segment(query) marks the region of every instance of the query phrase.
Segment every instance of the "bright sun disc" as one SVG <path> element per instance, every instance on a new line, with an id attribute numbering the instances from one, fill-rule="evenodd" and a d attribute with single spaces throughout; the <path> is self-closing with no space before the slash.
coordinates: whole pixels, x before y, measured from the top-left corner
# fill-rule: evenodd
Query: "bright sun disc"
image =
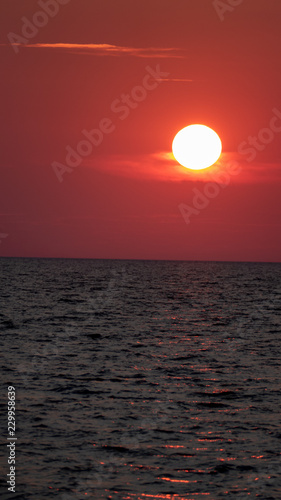
<path id="1" fill-rule="evenodd" d="M 199 124 L 193 124 L 184 128 L 177 133 L 173 141 L 172 148 L 173 154 L 176 160 L 184 167 L 195 170 L 199 170 L 207 168 L 214 164 L 217 161 L 221 154 L 222 148 L 222 143 L 217 133 L 207 126 Z"/>

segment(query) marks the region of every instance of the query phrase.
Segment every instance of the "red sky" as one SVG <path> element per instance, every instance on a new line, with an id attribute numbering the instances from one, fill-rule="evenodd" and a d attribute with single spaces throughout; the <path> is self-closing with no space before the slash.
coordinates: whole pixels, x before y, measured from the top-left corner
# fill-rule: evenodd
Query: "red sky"
<path id="1" fill-rule="evenodd" d="M 2 102 L 1 149 L 0 255 L 5 256 L 259 261 L 280 261 L 281 115 L 280 0 L 254 0 L 215 2 L 208 0 L 44 0 L 38 1 L 1 0 L 0 50 L 2 59 L 1 98 Z M 176 164 L 170 154 L 173 136 L 182 128 L 194 122 L 210 126 L 221 136 L 223 154 L 217 166 L 195 174 Z M 77 166 L 71 168 L 66 164 L 67 148 L 76 150 L 93 129 L 91 151 L 87 142 L 81 144 L 83 157 L 76 156 Z M 213 185 L 215 172 L 226 172 L 232 164 L 236 161 L 236 174 L 229 175 L 227 186 Z M 198 192 L 209 195 L 199 199 Z"/>

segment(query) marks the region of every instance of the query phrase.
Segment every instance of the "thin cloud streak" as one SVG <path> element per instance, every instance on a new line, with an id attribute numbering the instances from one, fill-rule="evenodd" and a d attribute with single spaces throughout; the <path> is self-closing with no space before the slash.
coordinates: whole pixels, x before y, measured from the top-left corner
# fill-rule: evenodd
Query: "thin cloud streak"
<path id="1" fill-rule="evenodd" d="M 125 56 L 145 58 L 183 58 L 184 56 L 179 53 L 182 49 L 174 48 L 144 48 L 128 47 L 106 44 L 88 44 L 66 43 L 39 43 L 35 44 L 12 44 L 14 45 L 18 45 L 29 48 L 52 49 L 67 51 L 71 53 L 91 55 L 102 56 L 111 56 L 116 57 Z"/>
<path id="2" fill-rule="evenodd" d="M 193 82 L 195 81 L 191 79 L 177 78 L 161 78 L 161 82 Z"/>
<path id="3" fill-rule="evenodd" d="M 191 170 L 181 166 L 175 159 L 172 153 L 168 151 L 165 151 L 152 154 L 133 155 L 110 155 L 106 157 L 99 157 L 98 161 L 92 160 L 85 161 L 83 166 L 87 168 L 92 168 L 120 176 L 131 178 L 145 179 L 172 182 L 192 181 L 199 182 L 214 182 L 216 175 L 222 174 L 227 171 L 227 165 L 230 163 L 237 163 L 241 168 L 241 172 L 236 176 L 231 177 L 231 184 L 255 184 L 275 182 L 281 183 L 281 168 L 280 164 L 274 163 L 267 164 L 263 163 L 254 163 L 250 164 L 237 158 L 238 156 L 236 152 L 227 152 L 222 154 L 220 159 L 211 168 L 200 170 Z"/>

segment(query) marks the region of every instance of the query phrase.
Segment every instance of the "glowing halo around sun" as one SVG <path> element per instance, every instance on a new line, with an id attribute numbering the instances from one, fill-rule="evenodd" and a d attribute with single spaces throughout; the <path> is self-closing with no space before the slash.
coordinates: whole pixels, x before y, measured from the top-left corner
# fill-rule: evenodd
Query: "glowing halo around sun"
<path id="1" fill-rule="evenodd" d="M 220 157 L 222 150 L 222 143 L 217 133 L 207 126 L 199 124 L 193 124 L 184 128 L 177 133 L 173 141 L 172 148 L 173 154 L 178 163 L 187 168 L 194 170 L 199 170 L 207 168 L 214 164 Z"/>

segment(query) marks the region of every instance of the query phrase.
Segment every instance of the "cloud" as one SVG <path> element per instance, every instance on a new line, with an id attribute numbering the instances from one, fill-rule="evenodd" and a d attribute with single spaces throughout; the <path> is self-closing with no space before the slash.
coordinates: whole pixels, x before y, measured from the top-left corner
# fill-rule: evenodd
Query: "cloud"
<path id="1" fill-rule="evenodd" d="M 176 161 L 170 155 L 170 153 L 160 153 L 158 154 L 150 154 L 128 155 L 121 154 L 109 155 L 105 157 L 98 157 L 97 161 L 89 159 L 87 162 L 84 162 L 84 166 L 90 168 L 98 169 L 107 172 L 128 178 L 147 179 L 151 180 L 154 179 L 166 181 L 178 181 L 182 180 L 180 173 L 180 167 Z"/>
<path id="2" fill-rule="evenodd" d="M 192 82 L 195 81 L 191 79 L 179 78 L 161 78 L 161 82 Z"/>
<path id="3" fill-rule="evenodd" d="M 241 162 L 240 155 L 235 152 L 229 152 L 223 153 L 218 161 L 211 167 L 207 169 L 199 171 L 187 169 L 178 164 L 171 152 L 159 152 L 154 154 L 130 155 L 111 155 L 104 157 L 98 157 L 96 161 L 89 158 L 83 165 L 87 168 L 97 168 L 106 172 L 131 178 L 145 179 L 174 182 L 190 181 L 199 182 L 215 182 L 221 177 L 217 177 L 221 173 L 227 172 L 230 165 L 237 165 L 239 172 L 237 175 L 231 175 L 231 184 L 249 184 L 277 182 L 281 182 L 281 165 L 276 163 L 247 163 L 244 159 Z"/>
<path id="4" fill-rule="evenodd" d="M 125 56 L 145 58 L 181 58 L 185 57 L 179 52 L 183 52 L 177 48 L 144 48 L 128 47 L 106 44 L 88 44 L 66 43 L 38 43 L 36 44 L 12 44 L 15 45 L 19 45 L 30 48 L 47 49 L 53 49 L 70 52 L 70 53 L 100 56 L 110 56 L 116 57 Z"/>
<path id="5" fill-rule="evenodd" d="M 87 168 L 97 168 L 102 171 L 130 178 L 144 179 L 174 182 L 190 181 L 210 181 L 210 177 L 206 171 L 194 171 L 184 168 L 176 161 L 171 152 L 159 152 L 152 154 L 126 155 L 122 154 L 108 155 L 105 157 L 100 156 L 93 160 L 89 158 L 83 165 Z"/>

